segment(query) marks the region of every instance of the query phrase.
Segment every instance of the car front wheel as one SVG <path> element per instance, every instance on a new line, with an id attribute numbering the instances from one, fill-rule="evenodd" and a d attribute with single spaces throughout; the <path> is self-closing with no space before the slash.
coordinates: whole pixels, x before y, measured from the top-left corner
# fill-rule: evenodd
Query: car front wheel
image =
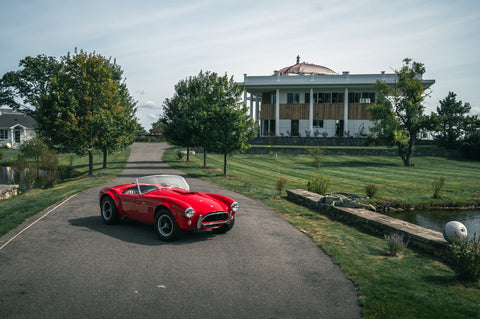
<path id="1" fill-rule="evenodd" d="M 108 196 L 106 196 L 102 198 L 101 203 L 101 216 L 104 223 L 109 224 L 114 224 L 118 222 L 119 218 L 119 217 L 114 201 Z"/>
<path id="2" fill-rule="evenodd" d="M 168 210 L 163 209 L 158 211 L 155 217 L 155 221 L 154 225 L 155 231 L 160 238 L 165 241 L 171 241 L 175 240 L 177 235 L 178 235 L 179 229 L 175 219 L 172 215 Z"/>

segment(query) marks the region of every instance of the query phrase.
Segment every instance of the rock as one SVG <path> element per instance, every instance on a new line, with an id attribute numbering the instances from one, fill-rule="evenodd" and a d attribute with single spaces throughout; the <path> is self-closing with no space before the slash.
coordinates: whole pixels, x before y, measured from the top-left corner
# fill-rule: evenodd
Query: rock
<path id="1" fill-rule="evenodd" d="M 466 227 L 461 223 L 457 221 L 451 221 L 446 224 L 445 225 L 443 229 L 443 235 L 446 240 L 451 243 L 459 243 L 467 238 L 468 233 Z"/>

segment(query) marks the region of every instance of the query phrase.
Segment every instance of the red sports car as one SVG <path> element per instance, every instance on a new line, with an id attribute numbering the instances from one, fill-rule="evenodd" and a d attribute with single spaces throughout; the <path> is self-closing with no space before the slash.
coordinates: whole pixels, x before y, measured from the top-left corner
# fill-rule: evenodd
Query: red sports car
<path id="1" fill-rule="evenodd" d="M 171 241 L 175 239 L 181 230 L 206 230 L 210 229 L 218 233 L 224 233 L 232 229 L 239 206 L 237 202 L 225 196 L 217 194 L 190 191 L 189 186 L 183 177 L 176 175 L 154 175 L 137 178 L 133 183 L 103 188 L 99 195 L 102 220 L 107 224 L 114 224 L 122 218 L 126 218 L 152 224 L 155 231 L 162 240 Z"/>

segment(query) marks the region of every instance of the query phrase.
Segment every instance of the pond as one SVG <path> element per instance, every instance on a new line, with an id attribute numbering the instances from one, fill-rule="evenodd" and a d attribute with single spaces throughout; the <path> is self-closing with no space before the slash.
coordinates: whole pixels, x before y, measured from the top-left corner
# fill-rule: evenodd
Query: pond
<path id="1" fill-rule="evenodd" d="M 10 167 L 8 167 L 0 166 L 0 184 L 13 184 L 14 182 L 14 170 Z"/>
<path id="2" fill-rule="evenodd" d="M 400 213 L 389 214 L 389 216 L 393 217 L 430 229 L 437 231 L 442 232 L 445 224 L 450 221 L 459 221 L 466 226 L 468 234 L 468 238 L 473 238 L 474 233 L 477 233 L 477 239 L 480 234 L 480 210 L 439 210 L 437 211 L 415 211 Z"/>

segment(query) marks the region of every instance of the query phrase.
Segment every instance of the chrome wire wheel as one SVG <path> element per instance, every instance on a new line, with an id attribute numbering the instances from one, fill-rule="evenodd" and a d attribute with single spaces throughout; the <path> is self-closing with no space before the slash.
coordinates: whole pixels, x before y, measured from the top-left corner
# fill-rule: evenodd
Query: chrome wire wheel
<path id="1" fill-rule="evenodd" d="M 104 196 L 101 201 L 101 217 L 104 223 L 109 224 L 114 224 L 118 222 L 120 218 L 115 205 L 111 197 L 107 196 Z"/>
<path id="2" fill-rule="evenodd" d="M 102 207 L 102 215 L 104 219 L 105 220 L 107 221 L 111 219 L 112 215 L 112 207 L 110 201 L 104 201 Z"/>
<path id="3" fill-rule="evenodd" d="M 173 216 L 167 209 L 162 209 L 156 212 L 155 221 L 154 227 L 155 231 L 160 238 L 165 241 L 173 241 L 176 237 L 179 231 L 179 228 Z"/>
<path id="4" fill-rule="evenodd" d="M 159 233 L 164 237 L 170 237 L 173 231 L 173 222 L 169 215 L 163 215 L 161 216 L 160 216 L 157 222 L 157 225 Z"/>

